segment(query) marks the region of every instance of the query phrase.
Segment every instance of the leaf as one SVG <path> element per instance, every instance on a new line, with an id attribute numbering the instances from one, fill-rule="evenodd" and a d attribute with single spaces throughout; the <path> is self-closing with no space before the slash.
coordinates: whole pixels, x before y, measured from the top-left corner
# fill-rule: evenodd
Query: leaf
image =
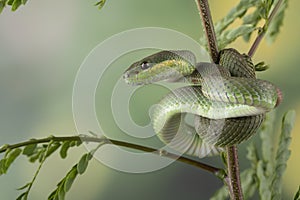
<path id="1" fill-rule="evenodd" d="M 260 199 L 264 199 L 267 200 L 271 199 L 271 187 L 270 183 L 268 179 L 268 177 L 265 173 L 265 166 L 263 161 L 261 160 L 260 160 L 257 165 L 257 169 L 256 173 L 258 178 L 259 184 L 259 191 Z"/>
<path id="2" fill-rule="evenodd" d="M 77 170 L 79 174 L 83 174 L 85 171 L 88 165 L 89 160 L 92 158 L 92 155 L 89 153 L 85 154 L 81 157 L 81 158 L 77 166 Z"/>
<path id="3" fill-rule="evenodd" d="M 6 2 L 8 3 L 6 4 L 11 6 L 13 4 L 14 0 L 9 0 Z"/>
<path id="4" fill-rule="evenodd" d="M 75 141 L 76 146 L 80 146 L 82 143 L 82 141 L 80 140 L 76 140 L 78 141 Z"/>
<path id="5" fill-rule="evenodd" d="M 248 152 L 247 154 L 247 158 L 251 163 L 251 168 L 244 170 L 241 174 L 241 182 L 245 197 L 245 199 L 250 199 L 254 194 L 257 190 L 258 186 L 257 184 L 258 184 L 256 172 L 259 159 L 258 153 L 255 145 L 253 144 L 255 143 L 250 143 L 247 147 Z"/>
<path id="6" fill-rule="evenodd" d="M 18 196 L 16 200 L 20 200 L 25 199 L 25 197 L 27 193 L 26 192 L 22 193 L 22 194 Z"/>
<path id="7" fill-rule="evenodd" d="M 57 150 L 60 146 L 61 145 L 60 142 L 52 142 L 54 143 L 48 145 L 51 145 L 49 149 L 48 148 L 47 153 L 46 157 L 48 157 Z"/>
<path id="8" fill-rule="evenodd" d="M 274 161 L 273 162 L 274 156 L 274 128 L 275 114 L 273 111 L 272 113 L 268 113 L 266 116 L 266 119 L 261 128 L 259 134 L 262 142 L 261 147 L 262 145 L 262 158 L 264 162 L 273 165 Z"/>
<path id="9" fill-rule="evenodd" d="M 256 64 L 255 65 L 255 71 L 264 71 L 268 69 L 269 69 L 269 65 L 265 64 L 265 62 L 261 61 L 263 62 L 260 62 Z"/>
<path id="10" fill-rule="evenodd" d="M 72 185 L 78 173 L 77 169 L 77 165 L 78 164 L 74 165 L 64 178 L 57 184 L 57 188 L 48 196 L 48 200 L 59 200 L 64 199 L 67 192 L 68 192 Z"/>
<path id="11" fill-rule="evenodd" d="M 212 200 L 216 200 L 227 199 L 229 196 L 229 194 L 226 186 L 224 186 L 222 187 L 214 193 L 214 195 L 209 199 Z"/>
<path id="12" fill-rule="evenodd" d="M 245 41 L 248 42 L 252 34 L 256 30 L 258 30 L 262 27 L 258 27 L 258 23 L 262 20 L 267 20 L 271 9 L 274 5 L 274 0 L 241 0 L 238 5 L 232 8 L 228 14 L 223 18 L 215 24 L 215 30 L 218 43 L 219 49 L 222 49 L 237 39 L 237 38 L 242 36 Z M 274 24 L 272 22 L 269 27 L 280 27 L 282 21 L 280 15 L 280 11 Z M 239 18 L 243 20 L 243 24 L 239 27 L 231 29 L 227 28 L 234 23 Z M 207 48 L 207 42 L 203 36 L 200 40 L 200 44 Z M 278 33 L 277 29 L 271 28 L 275 31 L 269 31 L 270 35 L 274 35 L 273 32 Z"/>
<path id="13" fill-rule="evenodd" d="M 19 188 L 16 189 L 18 190 L 22 190 L 30 186 L 31 184 L 31 182 L 28 183 L 23 186 Z"/>
<path id="14" fill-rule="evenodd" d="M 226 31 L 220 36 L 219 41 L 219 45 L 220 49 L 224 49 L 226 46 L 234 41 L 239 37 L 250 33 L 257 29 L 255 27 L 251 25 L 247 24 L 248 25 L 242 25 L 236 28 L 229 30 Z"/>
<path id="15" fill-rule="evenodd" d="M 272 22 L 269 24 L 268 29 L 266 34 L 266 38 L 269 43 L 275 42 L 274 41 L 279 33 L 280 32 L 280 28 L 283 24 L 284 17 L 285 11 L 288 6 L 288 0 L 284 0 L 277 13 Z"/>
<path id="16" fill-rule="evenodd" d="M 72 185 L 78 173 L 77 169 L 78 169 L 76 165 L 71 169 L 71 170 L 66 177 L 64 185 L 64 191 L 67 192 L 68 192 Z"/>
<path id="17" fill-rule="evenodd" d="M 270 11 L 271 8 L 274 2 L 273 0 L 263 0 L 260 7 L 257 9 L 261 12 L 259 12 L 260 16 L 264 19 L 267 19 L 269 15 Z"/>
<path id="18" fill-rule="evenodd" d="M 255 10 L 255 11 L 247 15 L 243 18 L 243 24 L 257 24 L 258 22 L 261 18 L 260 13 L 259 14 L 260 10 L 258 9 Z"/>
<path id="19" fill-rule="evenodd" d="M 65 198 L 66 193 L 64 189 L 64 187 L 60 187 L 58 190 L 58 199 L 60 200 L 64 200 Z"/>
<path id="20" fill-rule="evenodd" d="M 5 150 L 9 149 L 9 144 L 5 144 L 0 147 L 0 151 L 7 151 Z"/>
<path id="21" fill-rule="evenodd" d="M 5 6 L 5 1 L 0 1 L 0 14 L 1 14 Z"/>
<path id="22" fill-rule="evenodd" d="M 68 150 L 71 146 L 71 141 L 66 141 L 62 144 L 60 152 L 61 159 L 62 157 L 63 159 L 67 157 L 67 152 Z"/>
<path id="23" fill-rule="evenodd" d="M 48 148 L 46 144 L 44 147 L 43 145 L 43 148 L 39 151 L 39 155 L 38 159 L 40 163 L 44 160 L 45 156 L 44 155 L 46 151 L 47 147 Z"/>
<path id="24" fill-rule="evenodd" d="M 27 145 L 23 150 L 22 154 L 25 155 L 29 157 L 34 154 L 35 150 L 36 150 L 37 144 L 30 144 L 32 145 Z"/>
<path id="25" fill-rule="evenodd" d="M 251 160 L 252 166 L 256 166 L 258 162 L 259 159 L 258 156 L 257 150 L 254 144 L 252 143 L 250 143 L 247 147 L 248 152 L 247 154 L 247 158 L 250 162 Z"/>
<path id="26" fill-rule="evenodd" d="M 281 199 L 281 194 L 282 178 L 287 165 L 288 164 L 286 164 L 289 158 L 291 151 L 290 153 L 289 147 L 291 140 L 291 132 L 295 122 L 296 112 L 292 110 L 287 112 L 283 118 L 282 123 L 282 127 L 279 144 L 276 156 L 276 162 L 272 185 L 272 200 L 275 199 L 273 200 Z"/>
<path id="27" fill-rule="evenodd" d="M 17 10 L 22 3 L 22 0 L 14 0 L 12 6 L 11 10 L 13 11 Z"/>
<path id="28" fill-rule="evenodd" d="M 99 10 L 102 9 L 106 1 L 107 0 L 102 0 L 98 1 L 96 4 L 95 2 L 95 6 L 97 6 Z"/>
<path id="29" fill-rule="evenodd" d="M 217 34 L 221 34 L 224 30 L 238 18 L 239 18 L 243 17 L 249 8 L 254 6 L 258 3 L 257 2 L 256 0 L 245 1 L 247 0 L 241 0 L 238 5 L 230 10 L 228 14 L 222 19 L 216 23 L 215 28 Z"/>
<path id="30" fill-rule="evenodd" d="M 260 10 L 258 9 L 257 8 L 254 12 L 247 15 L 243 18 L 243 24 L 251 24 L 253 26 L 257 26 L 258 23 L 261 19 Z M 247 42 L 249 42 L 251 36 L 253 32 L 243 35 L 243 39 Z"/>
<path id="31" fill-rule="evenodd" d="M 300 186 L 299 186 L 298 190 L 294 197 L 294 200 L 300 200 Z"/>
<path id="32" fill-rule="evenodd" d="M 28 0 L 21 0 L 22 4 L 25 5 L 26 4 Z"/>
<path id="33" fill-rule="evenodd" d="M 244 194 L 244 198 L 246 199 L 250 199 L 255 193 L 257 189 L 257 183 L 255 178 L 256 178 L 255 174 L 255 170 L 251 169 L 247 169 L 241 173 L 241 183 Z"/>
<path id="34" fill-rule="evenodd" d="M 6 172 L 10 166 L 19 155 L 21 154 L 22 150 L 18 148 L 17 148 L 13 150 L 7 155 L 5 165 L 5 169 L 6 167 L 5 174 Z"/>
<path id="35" fill-rule="evenodd" d="M 1 159 L 0 162 L 0 177 L 1 175 L 6 173 L 6 167 L 5 162 L 6 164 L 6 159 L 4 158 L 5 159 Z"/>
<path id="36" fill-rule="evenodd" d="M 34 162 L 39 159 L 44 151 L 44 147 L 43 149 L 39 149 L 36 153 L 31 156 L 30 155 L 29 161 L 33 163 Z"/>
<path id="37" fill-rule="evenodd" d="M 55 190 L 48 196 L 48 200 L 54 200 L 56 197 L 56 190 Z"/>

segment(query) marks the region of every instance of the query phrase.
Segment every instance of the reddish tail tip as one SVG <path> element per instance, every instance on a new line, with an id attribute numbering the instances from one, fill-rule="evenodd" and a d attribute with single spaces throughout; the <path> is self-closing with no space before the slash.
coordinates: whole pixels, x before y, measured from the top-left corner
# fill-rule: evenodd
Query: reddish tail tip
<path id="1" fill-rule="evenodd" d="M 277 90 L 277 101 L 275 107 L 276 107 L 282 102 L 283 98 L 283 96 L 281 91 L 278 87 L 276 90 Z"/>

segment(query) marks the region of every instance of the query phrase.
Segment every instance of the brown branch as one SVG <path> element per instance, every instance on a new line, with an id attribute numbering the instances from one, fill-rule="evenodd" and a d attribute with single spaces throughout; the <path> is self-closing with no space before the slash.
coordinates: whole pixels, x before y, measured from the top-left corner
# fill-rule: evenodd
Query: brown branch
<path id="1" fill-rule="evenodd" d="M 230 193 L 231 199 L 238 200 L 239 200 L 243 199 L 242 186 L 241 188 L 239 166 L 237 152 L 237 147 L 235 146 L 231 146 L 226 149 L 227 157 L 228 161 L 228 176 L 223 179 L 224 181 L 227 185 Z M 214 28 L 210 10 L 209 5 L 207 0 L 196 0 L 196 1 L 201 18 L 205 32 L 208 43 L 208 47 L 211 58 L 211 59 L 214 63 L 218 63 L 219 59 L 219 53 L 217 41 Z"/>
<path id="2" fill-rule="evenodd" d="M 242 187 L 241 189 L 240 173 L 238 160 L 238 156 L 237 147 L 235 146 L 229 146 L 231 147 L 227 147 L 226 151 L 227 155 L 228 176 L 229 176 L 228 184 L 230 184 L 230 191 L 231 199 L 234 200 L 242 200 L 243 198 Z"/>
<path id="3" fill-rule="evenodd" d="M 260 30 L 260 31 L 251 47 L 248 53 L 249 56 L 252 57 L 256 51 L 260 43 L 265 35 L 267 31 L 267 29 L 269 25 L 273 19 L 279 9 L 280 6 L 283 1 L 284 0 L 278 0 L 277 4 L 276 4 L 267 20 L 266 21 L 264 25 Z"/>
<path id="4" fill-rule="evenodd" d="M 208 41 L 208 48 L 211 58 L 214 63 L 218 63 L 219 57 L 219 53 L 216 36 L 210 11 L 208 1 L 206 0 L 196 0 L 197 5 L 204 29 L 207 41 Z"/>
<path id="5" fill-rule="evenodd" d="M 93 142 L 107 144 L 115 144 L 115 145 L 133 149 L 142 151 L 146 152 L 150 152 L 157 155 L 165 157 L 185 163 L 207 171 L 217 176 L 222 179 L 225 177 L 225 173 L 223 169 L 221 169 L 202 163 L 198 161 L 194 160 L 165 151 L 160 151 L 156 149 L 144 146 L 126 142 L 122 141 L 112 140 L 107 138 L 103 138 L 86 136 L 70 136 L 62 137 L 50 136 L 50 137 L 38 139 L 33 139 L 26 141 L 10 145 L 7 144 L 2 146 L 0 149 L 0 154 L 5 152 L 9 149 L 13 149 L 26 146 L 33 144 L 48 143 L 51 141 L 63 142 L 66 141 L 72 141 Z"/>

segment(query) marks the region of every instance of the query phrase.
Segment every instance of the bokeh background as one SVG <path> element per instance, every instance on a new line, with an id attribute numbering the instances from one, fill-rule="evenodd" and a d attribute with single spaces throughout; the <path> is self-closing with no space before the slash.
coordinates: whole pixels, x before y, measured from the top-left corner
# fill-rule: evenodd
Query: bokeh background
<path id="1" fill-rule="evenodd" d="M 0 144 L 14 143 L 33 138 L 45 137 L 51 134 L 59 136 L 66 135 L 75 135 L 76 129 L 73 121 L 72 108 L 72 91 L 77 71 L 86 56 L 99 43 L 112 35 L 131 28 L 154 26 L 173 29 L 186 34 L 197 41 L 202 34 L 201 22 L 194 1 L 166 0 L 162 1 L 158 0 L 147 1 L 135 0 L 109 0 L 100 12 L 91 1 L 87 2 L 66 0 L 40 1 L 29 0 L 27 5 L 14 12 L 6 8 L 0 16 L 0 136 Z M 161 170 L 144 174 L 130 174 L 117 171 L 109 168 L 97 161 L 93 161 L 84 175 L 78 177 L 66 199 L 158 199 L 207 199 L 223 184 L 212 175 L 188 165 L 177 162 Z M 283 27 L 275 43 L 270 45 L 263 41 L 253 59 L 256 63 L 265 60 L 271 67 L 267 72 L 260 73 L 259 77 L 274 82 L 282 89 L 284 96 L 284 101 L 277 110 L 277 121 L 274 125 L 276 130 L 280 130 L 280 119 L 287 109 L 294 109 L 299 113 L 300 86 L 299 57 L 300 47 L 299 34 L 300 30 L 299 17 L 300 3 L 296 0 L 290 0 Z M 32 191 L 30 199 L 44 199 L 55 187 L 58 182 L 86 150 L 83 146 L 71 150 L 67 159 L 61 160 L 58 155 L 51 157 L 43 168 Z M 106 87 L 96 94 L 97 104 L 97 113 L 100 123 L 113 133 L 112 137 L 133 141 L 124 136 L 114 123 L 109 107 L 112 84 L 133 61 L 149 53 L 145 51 L 134 57 L 123 58 L 115 63 L 116 71 L 109 71 L 101 86 Z M 19 193 L 16 189 L 31 180 L 37 165 L 28 163 L 26 159 L 21 157 L 14 164 L 6 175 L 0 177 L 0 199 L 15 199 Z M 291 148 L 292 152 L 284 178 L 284 199 L 290 199 L 296 191 L 300 183 L 299 179 L 300 157 L 300 116 L 293 131 Z M 136 123 L 143 125 L 150 121 L 147 115 L 148 104 L 135 102 L 141 102 L 147 98 L 142 90 L 137 92 L 136 97 L 131 104 L 131 112 Z M 213 18 L 217 20 L 224 16 L 237 1 L 233 0 L 225 1 L 210 1 Z M 240 145 L 241 168 L 245 168 L 249 166 L 244 154 L 247 143 Z M 247 52 L 250 46 L 241 40 L 237 40 L 232 46 L 243 52 Z M 219 158 L 207 158 L 204 162 L 221 165 Z M 256 135 L 251 141 L 258 140 Z M 133 107 L 137 104 L 138 108 Z"/>

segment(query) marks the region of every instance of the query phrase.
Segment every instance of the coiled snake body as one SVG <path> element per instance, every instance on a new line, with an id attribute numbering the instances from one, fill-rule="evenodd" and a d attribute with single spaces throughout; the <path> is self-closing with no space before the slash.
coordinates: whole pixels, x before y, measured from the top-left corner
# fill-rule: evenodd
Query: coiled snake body
<path id="1" fill-rule="evenodd" d="M 218 154 L 224 147 L 232 145 L 238 144 L 247 139 L 257 131 L 265 117 L 265 113 L 276 107 L 281 101 L 281 93 L 279 89 L 271 83 L 267 81 L 256 79 L 255 74 L 255 68 L 249 56 L 241 54 L 234 49 L 225 49 L 220 52 L 219 65 L 208 63 L 196 63 L 195 55 L 189 51 L 162 51 L 147 57 L 131 65 L 124 74 L 124 78 L 127 83 L 134 85 L 148 84 L 159 81 L 183 81 L 189 83 L 190 86 L 179 88 L 166 95 L 158 104 L 153 113 L 152 117 L 154 130 L 162 141 L 174 149 L 182 153 L 199 157 Z M 184 117 L 187 113 L 195 114 L 194 127 L 185 122 Z"/>

